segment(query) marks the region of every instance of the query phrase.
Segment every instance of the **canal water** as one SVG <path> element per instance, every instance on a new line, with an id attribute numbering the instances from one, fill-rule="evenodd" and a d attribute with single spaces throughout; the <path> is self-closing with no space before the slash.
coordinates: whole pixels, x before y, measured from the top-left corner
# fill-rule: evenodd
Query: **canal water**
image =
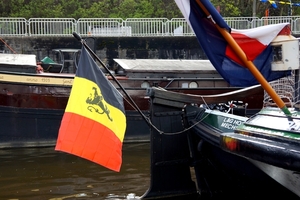
<path id="1" fill-rule="evenodd" d="M 132 144 L 123 144 L 123 163 L 120 172 L 115 172 L 107 169 L 97 164 L 70 154 L 55 151 L 54 147 L 48 148 L 36 148 L 14 149 L 0 150 L 0 200 L 55 200 L 86 199 L 127 199 L 130 197 L 138 197 L 143 195 L 148 188 L 150 180 L 150 143 L 136 143 Z"/>

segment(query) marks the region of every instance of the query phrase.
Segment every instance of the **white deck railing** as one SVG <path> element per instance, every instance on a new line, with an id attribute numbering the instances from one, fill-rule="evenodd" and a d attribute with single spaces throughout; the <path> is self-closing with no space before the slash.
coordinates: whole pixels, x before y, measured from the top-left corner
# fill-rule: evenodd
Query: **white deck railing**
<path id="1" fill-rule="evenodd" d="M 125 20 L 118 18 L 81 18 L 77 20 L 72 18 L 32 18 L 28 20 L 24 18 L 8 18 L 0 17 L 0 36 L 7 36 L 11 37 L 28 36 L 40 37 L 51 36 L 63 36 L 72 37 L 72 33 L 75 31 L 82 36 L 105 37 L 151 37 L 174 36 L 194 36 L 194 33 L 187 23 L 184 18 L 174 18 L 170 20 L 166 18 L 129 18 Z M 300 16 L 273 16 L 269 17 L 264 17 L 260 18 L 254 17 L 224 17 L 224 19 L 232 29 L 247 29 L 272 24 L 287 22 L 291 24 L 291 30 L 293 34 L 300 34 Z"/>

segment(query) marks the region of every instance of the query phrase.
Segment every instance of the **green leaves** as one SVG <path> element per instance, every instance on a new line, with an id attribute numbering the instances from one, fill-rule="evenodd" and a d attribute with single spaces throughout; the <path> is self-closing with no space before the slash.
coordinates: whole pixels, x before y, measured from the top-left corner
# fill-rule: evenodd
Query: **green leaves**
<path id="1" fill-rule="evenodd" d="M 220 10 L 220 14 L 224 17 L 237 17 L 241 16 L 241 11 L 238 6 L 240 2 L 238 1 L 240 0 L 213 0 L 211 1 L 214 6 L 219 8 Z"/>
<path id="2" fill-rule="evenodd" d="M 124 19 L 131 18 L 165 18 L 169 19 L 176 18 L 181 18 L 183 17 L 174 0 L 0 0 L 0 17 L 23 17 L 27 19 L 32 18 L 72 18 L 76 19 L 83 18 L 120 18 Z M 269 3 L 263 3 L 258 0 L 210 0 L 215 6 L 220 8 L 220 12 L 223 17 L 252 17 L 254 11 L 255 11 L 257 17 L 263 17 L 267 8 L 271 16 L 278 15 L 288 15 L 289 5 L 278 4 L 278 8 L 272 8 Z M 297 15 L 300 11 L 299 7 L 295 6 L 293 8 L 293 15 Z M 252 5 L 256 5 L 254 10 Z"/>
<path id="3" fill-rule="evenodd" d="M 152 18 L 159 17 L 170 18 L 182 17 L 182 16 L 174 1 L 174 0 L 119 0 L 58 0 L 2 0 L 0 3 L 0 17 L 23 17 L 27 19 L 32 18 L 73 18 L 77 19 L 82 18 L 120 18 L 124 19 L 129 18 Z"/>

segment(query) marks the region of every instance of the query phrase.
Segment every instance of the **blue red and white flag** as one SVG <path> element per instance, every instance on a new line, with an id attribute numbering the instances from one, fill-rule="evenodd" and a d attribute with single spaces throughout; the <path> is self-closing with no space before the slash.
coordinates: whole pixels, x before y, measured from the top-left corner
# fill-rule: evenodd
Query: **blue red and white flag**
<path id="1" fill-rule="evenodd" d="M 194 31 L 201 46 L 208 58 L 219 73 L 231 86 L 240 86 L 244 87 L 259 84 L 256 79 L 248 69 L 236 55 L 214 24 L 215 23 L 221 28 L 226 29 L 232 36 L 245 53 L 248 59 L 253 62 L 253 63 L 265 78 L 268 81 L 272 81 L 286 76 L 290 74 L 290 71 L 271 71 L 271 62 L 273 58 L 273 52 L 270 44 L 279 33 L 288 25 L 287 23 L 270 25 L 251 29 L 235 30 L 230 28 L 216 9 L 210 2 L 209 0 L 175 0 L 182 13 L 189 24 Z M 197 1 L 201 2 L 201 3 L 210 14 L 208 17 L 198 4 Z"/>

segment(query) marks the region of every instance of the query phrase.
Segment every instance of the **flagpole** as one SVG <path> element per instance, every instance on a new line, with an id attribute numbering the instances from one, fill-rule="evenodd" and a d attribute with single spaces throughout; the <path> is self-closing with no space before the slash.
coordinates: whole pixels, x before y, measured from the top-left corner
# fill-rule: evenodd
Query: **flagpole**
<path id="1" fill-rule="evenodd" d="M 73 32 L 73 36 L 84 45 L 84 46 L 95 59 L 105 68 L 108 73 L 113 79 L 124 93 L 126 96 L 130 101 L 133 105 L 135 109 L 139 112 L 146 122 L 150 125 L 152 125 L 148 119 L 142 112 L 134 101 L 126 91 L 124 88 L 112 73 L 108 68 L 100 59 L 86 43 L 76 32 Z"/>
<path id="2" fill-rule="evenodd" d="M 270 96 L 280 109 L 287 115 L 291 115 L 291 113 L 283 101 L 268 82 L 263 76 L 253 63 L 252 61 L 248 60 L 246 55 L 244 52 L 226 29 L 222 28 L 217 24 L 214 22 L 212 18 L 210 18 L 210 19 L 224 38 L 228 43 L 234 51 L 238 57 L 242 60 L 245 65 L 250 71 L 261 85 L 264 89 Z M 210 14 L 203 4 L 202 4 L 201 0 L 196 0 L 196 1 L 201 8 L 205 13 L 208 17 Z"/>

